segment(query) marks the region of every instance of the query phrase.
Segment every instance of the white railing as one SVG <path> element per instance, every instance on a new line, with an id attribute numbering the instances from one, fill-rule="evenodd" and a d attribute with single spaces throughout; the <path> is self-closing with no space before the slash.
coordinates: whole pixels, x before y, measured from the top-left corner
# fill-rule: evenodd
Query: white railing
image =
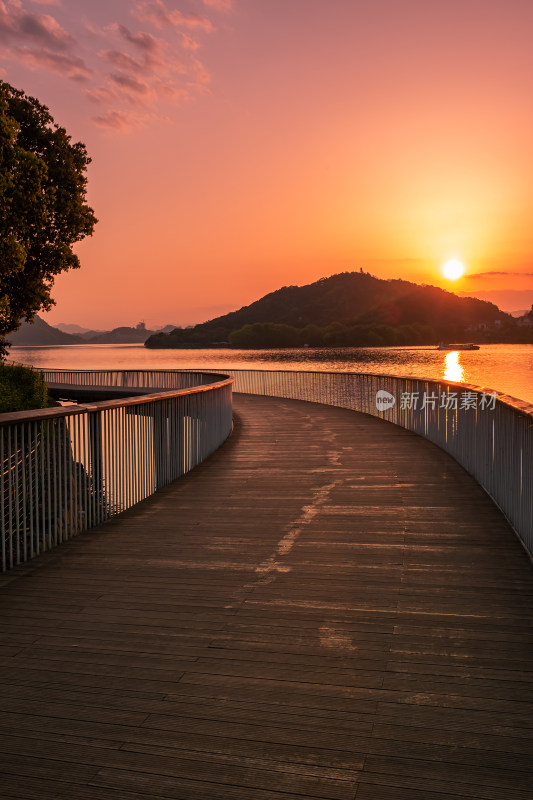
<path id="1" fill-rule="evenodd" d="M 129 508 L 193 468 L 218 448 L 232 431 L 232 379 L 225 375 L 181 373 L 173 381 L 179 387 L 165 387 L 165 391 L 100 402 L 0 415 L 0 481 L 1 563 L 3 570 L 25 561 Z M 87 373 L 69 372 L 67 383 L 87 385 Z M 60 381 L 64 374 L 55 373 Z"/>
<path id="2" fill-rule="evenodd" d="M 288 398 L 328 404 L 377 416 L 417 433 L 433 442 L 454 457 L 484 488 L 504 513 L 530 554 L 533 554 L 533 405 L 480 387 L 449 382 L 370 374 L 228 369 L 225 373 L 235 378 L 234 391 L 239 392 Z M 101 380 L 116 386 L 170 387 L 178 383 L 184 373 L 168 370 L 146 370 L 125 372 L 86 371 L 84 381 L 96 384 Z M 386 410 L 378 410 L 375 397 L 381 390 L 394 397 L 394 405 Z M 66 379 L 63 371 L 47 371 L 44 378 L 56 381 Z M 417 395 L 418 399 L 416 406 L 408 401 Z M 80 372 L 72 373 L 74 382 L 78 380 Z"/>

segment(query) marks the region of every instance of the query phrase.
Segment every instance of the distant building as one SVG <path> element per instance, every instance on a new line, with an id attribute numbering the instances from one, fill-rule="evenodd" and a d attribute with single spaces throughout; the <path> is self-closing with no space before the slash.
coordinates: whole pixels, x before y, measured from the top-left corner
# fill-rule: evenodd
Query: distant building
<path id="1" fill-rule="evenodd" d="M 136 325 L 136 330 L 146 330 L 146 326 L 143 320 Z"/>
<path id="2" fill-rule="evenodd" d="M 483 322 L 472 324 L 466 327 L 466 331 L 473 334 L 479 333 L 490 332 L 490 331 L 501 327 L 502 321 L 499 319 L 495 319 L 490 322 Z"/>

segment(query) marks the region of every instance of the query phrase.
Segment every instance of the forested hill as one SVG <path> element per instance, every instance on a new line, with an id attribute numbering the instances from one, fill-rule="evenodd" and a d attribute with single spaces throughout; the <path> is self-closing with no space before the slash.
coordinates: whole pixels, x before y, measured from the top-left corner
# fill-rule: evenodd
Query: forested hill
<path id="1" fill-rule="evenodd" d="M 305 286 L 284 287 L 265 296 L 248 306 L 188 329 L 178 329 L 168 334 L 157 334 L 148 339 L 146 347 L 198 346 L 228 341 L 237 346 L 266 346 L 298 344 L 360 344 L 372 332 L 369 343 L 401 344 L 428 343 L 444 338 L 455 338 L 479 326 L 502 325 L 510 318 L 493 304 L 473 298 L 463 298 L 435 287 L 419 285 L 402 280 L 382 280 L 362 271 L 335 275 Z M 275 332 L 273 326 L 277 326 L 277 341 L 265 341 Z M 289 326 L 284 332 L 278 326 Z"/>

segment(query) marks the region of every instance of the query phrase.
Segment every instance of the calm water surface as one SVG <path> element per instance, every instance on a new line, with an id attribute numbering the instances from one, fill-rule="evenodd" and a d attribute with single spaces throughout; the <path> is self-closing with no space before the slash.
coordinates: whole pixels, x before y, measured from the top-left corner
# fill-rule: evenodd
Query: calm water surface
<path id="1" fill-rule="evenodd" d="M 479 351 L 441 352 L 433 348 L 363 348 L 268 350 L 258 351 L 223 349 L 187 350 L 151 350 L 139 345 L 68 345 L 51 347 L 12 347 L 10 353 L 10 360 L 37 367 L 83 369 L 175 369 L 228 368 L 253 369 L 367 372 L 448 380 L 469 383 L 489 388 L 533 403 L 533 345 L 484 345 Z"/>

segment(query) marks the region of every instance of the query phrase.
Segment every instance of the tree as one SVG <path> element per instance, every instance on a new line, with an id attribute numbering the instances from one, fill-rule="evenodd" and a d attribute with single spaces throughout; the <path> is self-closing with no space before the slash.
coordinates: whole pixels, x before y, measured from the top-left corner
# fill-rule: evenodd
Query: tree
<path id="1" fill-rule="evenodd" d="M 86 169 L 90 161 L 84 143 L 71 143 L 71 137 L 55 123 L 47 107 L 4 82 L 0 81 L 0 358 L 5 357 L 7 343 L 4 336 L 20 327 L 22 319 L 31 321 L 39 310 L 48 310 L 55 304 L 50 294 L 55 276 L 64 271 L 81 266 L 73 250 L 73 245 L 92 233 L 97 221 L 92 210 L 86 203 Z"/>

